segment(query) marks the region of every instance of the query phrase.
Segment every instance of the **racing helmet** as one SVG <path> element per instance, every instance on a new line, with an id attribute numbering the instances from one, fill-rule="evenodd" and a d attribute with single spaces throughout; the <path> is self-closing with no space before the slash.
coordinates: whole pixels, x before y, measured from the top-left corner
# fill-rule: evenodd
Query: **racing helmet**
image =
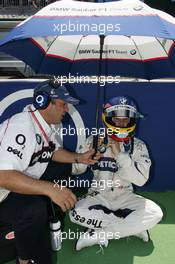
<path id="1" fill-rule="evenodd" d="M 104 104 L 102 116 L 102 120 L 104 124 L 107 129 L 107 134 L 113 139 L 117 141 L 126 141 L 130 139 L 134 136 L 136 128 L 136 122 L 139 117 L 144 117 L 137 110 L 136 104 L 135 103 L 132 98 L 131 98 L 127 96 L 119 96 L 109 99 L 109 101 Z M 129 121 L 126 127 L 120 127 L 116 125 L 113 121 L 113 117 L 128 118 L 129 118 Z"/>

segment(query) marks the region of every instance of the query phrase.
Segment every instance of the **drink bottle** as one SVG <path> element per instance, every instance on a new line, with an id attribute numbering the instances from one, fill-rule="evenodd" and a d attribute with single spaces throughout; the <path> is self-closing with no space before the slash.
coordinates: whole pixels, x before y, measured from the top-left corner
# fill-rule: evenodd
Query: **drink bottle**
<path id="1" fill-rule="evenodd" d="M 61 223 L 58 218 L 54 217 L 51 221 L 50 219 L 50 232 L 51 242 L 52 250 L 57 251 L 59 251 L 61 248 L 61 242 L 62 244 L 61 237 Z"/>

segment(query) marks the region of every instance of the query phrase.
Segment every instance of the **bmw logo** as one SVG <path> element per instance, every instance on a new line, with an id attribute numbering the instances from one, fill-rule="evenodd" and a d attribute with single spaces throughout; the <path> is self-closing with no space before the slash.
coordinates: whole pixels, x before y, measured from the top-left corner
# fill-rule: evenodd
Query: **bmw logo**
<path id="1" fill-rule="evenodd" d="M 130 51 L 131 56 L 132 55 L 134 55 L 138 52 L 134 49 Z"/>

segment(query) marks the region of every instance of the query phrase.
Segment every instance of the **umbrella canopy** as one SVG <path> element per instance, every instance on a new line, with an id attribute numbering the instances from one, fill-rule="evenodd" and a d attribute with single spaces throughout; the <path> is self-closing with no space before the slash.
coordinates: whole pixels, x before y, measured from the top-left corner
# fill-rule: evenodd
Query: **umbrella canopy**
<path id="1" fill-rule="evenodd" d="M 151 37 L 127 36 L 110 35 L 104 37 L 104 42 L 101 65 L 101 75 L 133 77 L 148 79 L 153 79 L 161 77 L 175 77 L 175 55 L 174 42 L 175 41 Z M 93 35 L 85 36 L 77 35 L 73 37 L 71 36 L 38 37 L 32 38 L 25 44 L 26 52 L 22 53 L 20 48 L 17 49 L 18 44 L 21 46 L 22 42 L 18 42 L 10 43 L 10 50 L 16 54 L 18 50 L 18 58 L 25 61 L 28 64 L 37 72 L 52 74 L 66 75 L 70 73 L 74 76 L 80 75 L 84 76 L 89 75 L 98 75 L 98 68 L 100 48 L 99 40 L 99 36 Z M 11 49 L 14 44 L 16 49 Z"/>
<path id="2" fill-rule="evenodd" d="M 138 0 L 129 0 L 113 2 L 99 3 L 80 2 L 67 0 L 55 2 L 47 6 L 19 25 L 0 43 L 0 50 L 8 53 L 22 60 L 28 64 L 37 72 L 50 74 L 65 75 L 69 73 L 81 75 L 98 75 L 99 71 L 98 66 L 100 58 L 100 36 L 104 36 L 104 42 L 101 61 L 101 70 L 100 74 L 107 75 L 116 75 L 150 79 L 165 77 L 175 77 L 175 49 L 174 45 L 175 33 L 175 19 L 169 15 L 161 11 L 153 9 Z"/>

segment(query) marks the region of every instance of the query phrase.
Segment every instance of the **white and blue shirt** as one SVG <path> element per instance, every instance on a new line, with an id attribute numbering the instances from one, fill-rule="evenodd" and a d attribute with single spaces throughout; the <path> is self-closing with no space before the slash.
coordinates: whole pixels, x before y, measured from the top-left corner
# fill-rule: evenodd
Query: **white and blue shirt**
<path id="1" fill-rule="evenodd" d="M 29 111 L 29 106 L 26 110 L 13 116 L 9 119 L 3 122 L 0 127 L 0 170 L 14 170 L 19 171 L 32 178 L 39 179 L 45 171 L 54 151 L 60 147 L 55 137 L 51 126 L 46 123 L 46 122 L 39 112 L 40 111 Z M 9 191 L 2 188 L 0 188 L 0 202 L 8 195 Z M 30 110 L 35 110 L 31 105 Z"/>

